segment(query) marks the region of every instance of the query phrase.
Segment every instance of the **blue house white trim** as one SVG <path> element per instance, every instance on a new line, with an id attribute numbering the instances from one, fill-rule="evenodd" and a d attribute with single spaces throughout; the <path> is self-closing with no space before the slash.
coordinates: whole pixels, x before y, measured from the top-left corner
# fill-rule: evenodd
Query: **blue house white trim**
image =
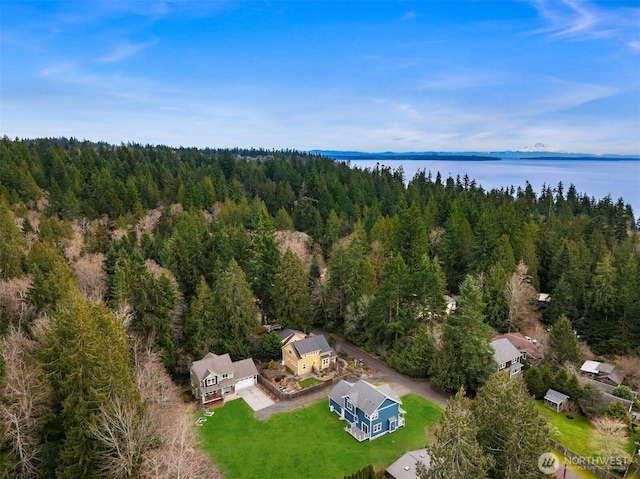
<path id="1" fill-rule="evenodd" d="M 407 412 L 400 408 L 401 401 L 395 392 L 387 385 L 375 386 L 363 380 L 353 383 L 342 380 L 331 391 L 329 395 L 331 411 L 337 414 L 349 424 L 344 429 L 359 441 L 374 439 L 405 425 L 404 414 Z"/>

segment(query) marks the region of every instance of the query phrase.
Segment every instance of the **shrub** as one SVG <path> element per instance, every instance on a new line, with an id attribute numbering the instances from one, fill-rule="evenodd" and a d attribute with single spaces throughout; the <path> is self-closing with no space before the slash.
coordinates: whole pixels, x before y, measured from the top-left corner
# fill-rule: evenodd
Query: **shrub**
<path id="1" fill-rule="evenodd" d="M 605 412 L 605 415 L 610 418 L 623 422 L 629 428 L 631 428 L 631 417 L 627 410 L 622 403 L 615 401 L 617 402 L 610 403 Z"/>
<path id="2" fill-rule="evenodd" d="M 275 360 L 272 359 L 268 364 L 268 369 L 273 370 L 275 370 L 277 368 L 277 364 L 276 364 Z"/>
<path id="3" fill-rule="evenodd" d="M 613 395 L 614 395 L 621 398 L 633 401 L 634 400 L 634 396 L 632 390 L 627 386 L 621 385 L 616 387 L 613 391 Z"/>

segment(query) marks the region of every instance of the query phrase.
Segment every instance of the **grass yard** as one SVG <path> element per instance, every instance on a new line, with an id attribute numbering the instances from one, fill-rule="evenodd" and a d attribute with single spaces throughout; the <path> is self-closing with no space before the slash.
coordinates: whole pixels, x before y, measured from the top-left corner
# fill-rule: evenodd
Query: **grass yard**
<path id="1" fill-rule="evenodd" d="M 202 440 L 202 446 L 229 479 L 297 477 L 325 479 L 340 478 L 370 464 L 379 469 L 385 468 L 407 451 L 425 447 L 427 429 L 439 420 L 443 410 L 439 406 L 413 394 L 402 397 L 402 407 L 406 412 L 406 426 L 373 441 L 359 442 L 343 430 L 346 423 L 335 414 L 330 412 L 327 400 L 297 411 L 277 414 L 265 421 L 259 421 L 253 418 L 253 411 L 241 400 L 232 401 L 220 408 L 197 430 Z"/>
<path id="2" fill-rule="evenodd" d="M 316 384 L 319 384 L 323 382 L 323 381 L 313 377 L 309 377 L 309 378 L 299 381 L 300 388 L 304 388 L 312 386 Z"/>
<path id="3" fill-rule="evenodd" d="M 568 419 L 564 412 L 557 413 L 545 406 L 543 400 L 537 400 L 536 405 L 540 413 L 545 417 L 550 419 L 551 424 L 557 431 L 550 434 L 551 438 L 584 457 L 596 457 L 598 452 L 591 447 L 590 442 L 591 436 L 595 428 L 586 418 L 580 415 L 574 415 L 574 419 Z"/>
<path id="4" fill-rule="evenodd" d="M 542 415 L 550 419 L 551 424 L 557 431 L 550 434 L 551 438 L 554 439 L 566 447 L 584 457 L 598 457 L 601 455 L 599 450 L 593 445 L 591 440 L 596 428 L 584 417 L 580 415 L 574 415 L 574 419 L 568 419 L 564 412 L 557 413 L 545 406 L 542 400 L 538 400 L 535 404 Z M 627 442 L 625 449 L 628 453 L 632 454 L 634 449 L 634 443 L 631 437 Z"/>

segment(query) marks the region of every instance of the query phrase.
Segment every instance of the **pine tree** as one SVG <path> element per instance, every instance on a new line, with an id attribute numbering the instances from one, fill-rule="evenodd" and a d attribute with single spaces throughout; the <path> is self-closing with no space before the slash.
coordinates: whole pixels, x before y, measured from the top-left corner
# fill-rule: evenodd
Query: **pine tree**
<path id="1" fill-rule="evenodd" d="M 498 479 L 524 479 L 544 477 L 538 467 L 538 457 L 548 450 L 547 441 L 548 427 L 536 408 L 534 400 L 528 393 L 524 381 L 510 378 L 509 374 L 503 371 L 493 374 L 483 387 L 479 389 L 471 408 L 478 428 L 477 438 L 484 451 L 491 453 L 495 462 L 489 473 L 490 477 Z"/>
<path id="2" fill-rule="evenodd" d="M 420 479 L 485 479 L 494 462 L 492 456 L 483 450 L 476 437 L 478 429 L 471 411 L 471 400 L 465 397 L 464 389 L 461 389 L 455 396 L 447 401 L 446 409 L 440 420 L 440 428 L 435 434 L 435 441 L 428 449 L 431 460 L 429 469 L 418 472 Z"/>
<path id="3" fill-rule="evenodd" d="M 308 285 L 308 278 L 301 260 L 298 255 L 289 248 L 287 248 L 274 279 L 274 293 L 276 316 L 281 327 L 308 331 L 310 327 L 310 297 Z"/>
<path id="4" fill-rule="evenodd" d="M 233 360 L 239 360 L 249 357 L 253 342 L 251 336 L 252 331 L 259 323 L 252 293 L 244 273 L 236 261 L 232 259 L 224 272 L 216 281 L 213 288 L 213 321 L 212 334 L 214 343 L 213 352 L 218 354 L 229 353 Z"/>
<path id="5" fill-rule="evenodd" d="M 568 362 L 576 365 L 580 360 L 580 352 L 577 339 L 574 334 L 571 324 L 566 316 L 562 315 L 552 327 L 549 339 L 549 347 L 548 358 L 556 367 L 561 366 Z"/>
<path id="6" fill-rule="evenodd" d="M 484 317 L 482 313 L 483 304 L 481 292 L 476 282 L 471 276 L 467 276 L 460 288 L 460 294 L 458 298 L 458 307 L 456 313 L 448 316 L 446 322 L 437 354 L 437 362 L 439 366 L 435 369 L 432 379 L 434 384 L 445 390 L 454 391 L 462 387 L 467 390 L 475 392 L 489 377 L 495 369 L 495 363 L 493 357 L 493 351 L 490 345 L 491 333 L 490 327 L 483 322 Z"/>

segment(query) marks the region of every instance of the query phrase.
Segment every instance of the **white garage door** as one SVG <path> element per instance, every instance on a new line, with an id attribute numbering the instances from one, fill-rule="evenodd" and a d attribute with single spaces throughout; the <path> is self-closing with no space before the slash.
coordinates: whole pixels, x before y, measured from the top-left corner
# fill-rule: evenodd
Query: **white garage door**
<path id="1" fill-rule="evenodd" d="M 256 383 L 254 377 L 250 377 L 241 380 L 237 382 L 236 386 L 236 390 L 242 389 L 247 387 L 254 386 Z"/>

